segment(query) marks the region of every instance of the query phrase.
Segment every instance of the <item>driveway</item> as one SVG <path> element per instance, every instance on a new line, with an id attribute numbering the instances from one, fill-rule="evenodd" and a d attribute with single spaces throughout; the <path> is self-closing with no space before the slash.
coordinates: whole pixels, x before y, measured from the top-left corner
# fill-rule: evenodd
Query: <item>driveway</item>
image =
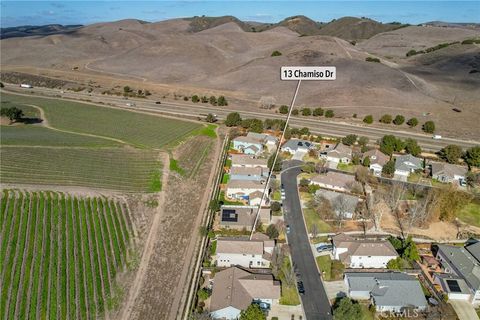
<path id="1" fill-rule="evenodd" d="M 332 300 L 339 297 L 346 297 L 347 295 L 347 287 L 344 281 L 342 280 L 338 280 L 340 281 L 325 281 L 323 282 L 329 299 Z"/>
<path id="2" fill-rule="evenodd" d="M 286 213 L 285 218 L 286 224 L 290 226 L 290 231 L 287 238 L 291 251 L 292 259 L 297 272 L 299 273 L 299 278 L 303 281 L 305 289 L 305 294 L 301 296 L 303 307 L 305 313 L 306 319 L 310 320 L 325 319 L 329 320 L 332 319 L 330 303 L 322 281 L 319 274 L 307 233 L 301 209 L 299 196 L 297 189 L 297 176 L 300 172 L 301 161 L 294 160 L 284 162 L 283 169 L 292 168 L 282 173 L 281 180 L 284 186 L 286 198 L 283 202 L 283 206 Z"/>
<path id="3" fill-rule="evenodd" d="M 450 305 L 451 304 L 460 320 L 479 320 L 479 318 L 475 310 L 471 304 L 469 302 L 460 300 L 449 300 Z"/>
<path id="4" fill-rule="evenodd" d="M 293 155 L 292 160 L 300 160 L 300 162 L 307 153 L 307 151 L 295 151 L 297 152 Z"/>

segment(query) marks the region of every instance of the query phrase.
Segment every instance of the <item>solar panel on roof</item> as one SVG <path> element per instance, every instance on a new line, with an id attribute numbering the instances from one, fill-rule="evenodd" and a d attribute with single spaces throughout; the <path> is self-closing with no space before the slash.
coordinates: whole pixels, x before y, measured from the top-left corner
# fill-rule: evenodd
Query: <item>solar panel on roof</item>
<path id="1" fill-rule="evenodd" d="M 229 222 L 237 222 L 238 220 L 238 216 L 235 211 L 236 210 L 228 209 L 227 209 L 222 211 L 222 221 Z"/>
<path id="2" fill-rule="evenodd" d="M 456 280 L 446 280 L 446 282 L 451 292 L 461 292 L 460 286 Z"/>

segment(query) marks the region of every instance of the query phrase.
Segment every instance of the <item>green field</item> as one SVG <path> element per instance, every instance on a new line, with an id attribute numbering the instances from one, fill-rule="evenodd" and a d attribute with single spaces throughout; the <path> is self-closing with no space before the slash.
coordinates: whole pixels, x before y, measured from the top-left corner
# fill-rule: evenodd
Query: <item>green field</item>
<path id="1" fill-rule="evenodd" d="M 480 202 L 476 202 L 474 201 L 465 206 L 458 214 L 458 218 L 462 221 L 470 225 L 480 227 Z"/>
<path id="2" fill-rule="evenodd" d="M 9 126 L 0 126 L 0 137 L 1 145 L 13 145 L 36 146 L 48 146 L 81 147 L 108 147 L 121 146 L 122 144 L 114 141 L 101 138 L 92 137 L 64 132 L 57 131 L 44 127 L 36 125 L 29 125 L 19 124 L 21 125 Z"/>
<path id="3" fill-rule="evenodd" d="M 87 133 L 121 140 L 136 147 L 147 148 L 160 148 L 175 142 L 201 128 L 200 124 L 151 115 L 112 108 L 103 107 L 71 101 L 43 98 L 21 96 L 1 93 L 1 101 L 18 105 L 29 104 L 37 106 L 44 110 L 49 125 L 55 128 L 80 133 Z M 210 130 L 206 130 L 210 135 Z"/>
<path id="4" fill-rule="evenodd" d="M 145 150 L 130 148 L 104 148 L 100 149 L 80 148 L 68 148 L 64 149 L 52 148 L 18 147 L 1 147 L 0 175 L 3 183 L 13 183 L 41 185 L 81 186 L 130 192 L 153 192 L 160 191 L 161 164 L 157 159 L 158 152 L 151 150 Z"/>
<path id="5" fill-rule="evenodd" d="M 103 198 L 78 198 L 64 193 L 46 192 L 23 192 L 16 190 L 3 190 L 0 209 L 0 284 L 0 319 L 94 319 L 102 315 L 105 310 L 112 307 L 112 301 L 118 300 L 115 282 L 115 275 L 125 268 L 128 258 L 127 253 L 131 242 L 132 232 L 125 204 L 112 199 Z"/>

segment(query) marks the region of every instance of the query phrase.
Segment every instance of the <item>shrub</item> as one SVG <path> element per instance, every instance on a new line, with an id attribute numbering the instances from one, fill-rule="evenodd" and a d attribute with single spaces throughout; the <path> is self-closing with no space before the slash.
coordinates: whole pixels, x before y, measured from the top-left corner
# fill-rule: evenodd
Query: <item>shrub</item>
<path id="1" fill-rule="evenodd" d="M 302 108 L 301 111 L 302 115 L 305 116 L 310 116 L 311 114 L 312 113 L 310 108 Z"/>
<path id="2" fill-rule="evenodd" d="M 300 114 L 299 113 L 298 109 L 293 109 L 291 114 L 296 116 L 296 115 Z"/>
<path id="3" fill-rule="evenodd" d="M 380 60 L 378 58 L 372 57 L 368 57 L 365 59 L 367 62 L 371 62 L 380 63 Z"/>
<path id="4" fill-rule="evenodd" d="M 409 127 L 414 127 L 418 125 L 418 121 L 417 118 L 414 117 L 412 118 L 407 121 L 407 125 L 411 126 Z"/>
<path id="5" fill-rule="evenodd" d="M 372 115 L 368 115 L 364 117 L 363 122 L 368 124 L 372 124 L 373 122 L 373 117 Z"/>
<path id="6" fill-rule="evenodd" d="M 204 300 L 208 299 L 208 298 L 210 295 L 210 291 L 204 288 L 203 288 L 201 289 L 197 292 L 197 294 L 198 298 L 203 301 Z"/>
<path id="7" fill-rule="evenodd" d="M 439 157 L 449 163 L 453 164 L 457 163 L 459 158 L 461 157 L 463 153 L 461 147 L 460 147 L 456 145 L 448 145 L 440 150 L 438 153 Z"/>
<path id="8" fill-rule="evenodd" d="M 393 160 L 390 160 L 383 166 L 382 171 L 383 174 L 388 176 L 392 176 L 394 174 L 395 170 L 395 164 Z"/>
<path id="9" fill-rule="evenodd" d="M 422 152 L 421 148 L 418 144 L 416 140 L 409 138 L 408 137 L 405 141 L 405 151 L 408 153 L 413 155 L 414 156 L 418 156 Z"/>
<path id="10" fill-rule="evenodd" d="M 324 110 L 321 108 L 315 108 L 313 111 L 313 116 L 323 116 L 324 114 Z"/>
<path id="11" fill-rule="evenodd" d="M 225 97 L 223 96 L 219 96 L 218 100 L 217 102 L 218 106 L 228 106 L 228 103 Z"/>
<path id="12" fill-rule="evenodd" d="M 278 230 L 274 224 L 270 224 L 267 228 L 266 230 L 266 234 L 268 235 L 270 239 L 277 239 L 279 236 L 279 232 Z"/>
<path id="13" fill-rule="evenodd" d="M 279 112 L 282 114 L 287 114 L 289 110 L 288 106 L 286 105 L 282 105 L 281 107 L 280 105 Z"/>
<path id="14" fill-rule="evenodd" d="M 326 110 L 325 115 L 326 118 L 333 118 L 334 116 L 334 111 L 330 109 L 328 110 Z"/>
<path id="15" fill-rule="evenodd" d="M 357 140 L 357 135 L 351 134 L 350 134 L 342 138 L 342 143 L 348 146 L 354 145 Z"/>
<path id="16" fill-rule="evenodd" d="M 425 122 L 422 128 L 424 132 L 429 133 L 434 133 L 435 131 L 435 123 L 432 121 L 428 121 L 426 122 Z"/>
<path id="17" fill-rule="evenodd" d="M 404 116 L 400 115 L 396 115 L 396 116 L 393 121 L 394 124 L 397 125 L 401 125 L 403 124 L 405 120 Z"/>
<path id="18" fill-rule="evenodd" d="M 379 122 L 387 124 L 390 124 L 392 121 L 392 116 L 388 114 L 383 115 L 380 119 Z"/>
<path id="19" fill-rule="evenodd" d="M 186 96 L 184 96 L 183 99 L 184 101 L 188 101 L 190 99 Z"/>
<path id="20" fill-rule="evenodd" d="M 211 96 L 209 99 L 210 104 L 213 105 L 217 105 L 217 100 L 215 96 Z"/>
<path id="21" fill-rule="evenodd" d="M 283 54 L 279 51 L 277 50 L 276 50 L 272 52 L 271 57 L 280 56 Z"/>
<path id="22" fill-rule="evenodd" d="M 240 114 L 238 112 L 228 113 L 226 120 L 225 121 L 225 125 L 229 127 L 235 126 L 239 125 L 242 121 Z"/>

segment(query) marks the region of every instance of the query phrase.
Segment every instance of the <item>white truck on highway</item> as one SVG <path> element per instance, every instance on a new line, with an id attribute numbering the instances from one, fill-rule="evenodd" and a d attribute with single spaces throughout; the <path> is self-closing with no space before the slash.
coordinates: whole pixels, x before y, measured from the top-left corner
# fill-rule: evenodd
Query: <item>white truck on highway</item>
<path id="1" fill-rule="evenodd" d="M 432 138 L 436 140 L 438 140 L 442 139 L 442 136 L 440 135 L 433 135 L 433 137 Z"/>
<path id="2" fill-rule="evenodd" d="M 33 86 L 29 84 L 22 84 L 24 83 L 20 84 L 20 87 L 23 88 L 33 88 Z"/>

